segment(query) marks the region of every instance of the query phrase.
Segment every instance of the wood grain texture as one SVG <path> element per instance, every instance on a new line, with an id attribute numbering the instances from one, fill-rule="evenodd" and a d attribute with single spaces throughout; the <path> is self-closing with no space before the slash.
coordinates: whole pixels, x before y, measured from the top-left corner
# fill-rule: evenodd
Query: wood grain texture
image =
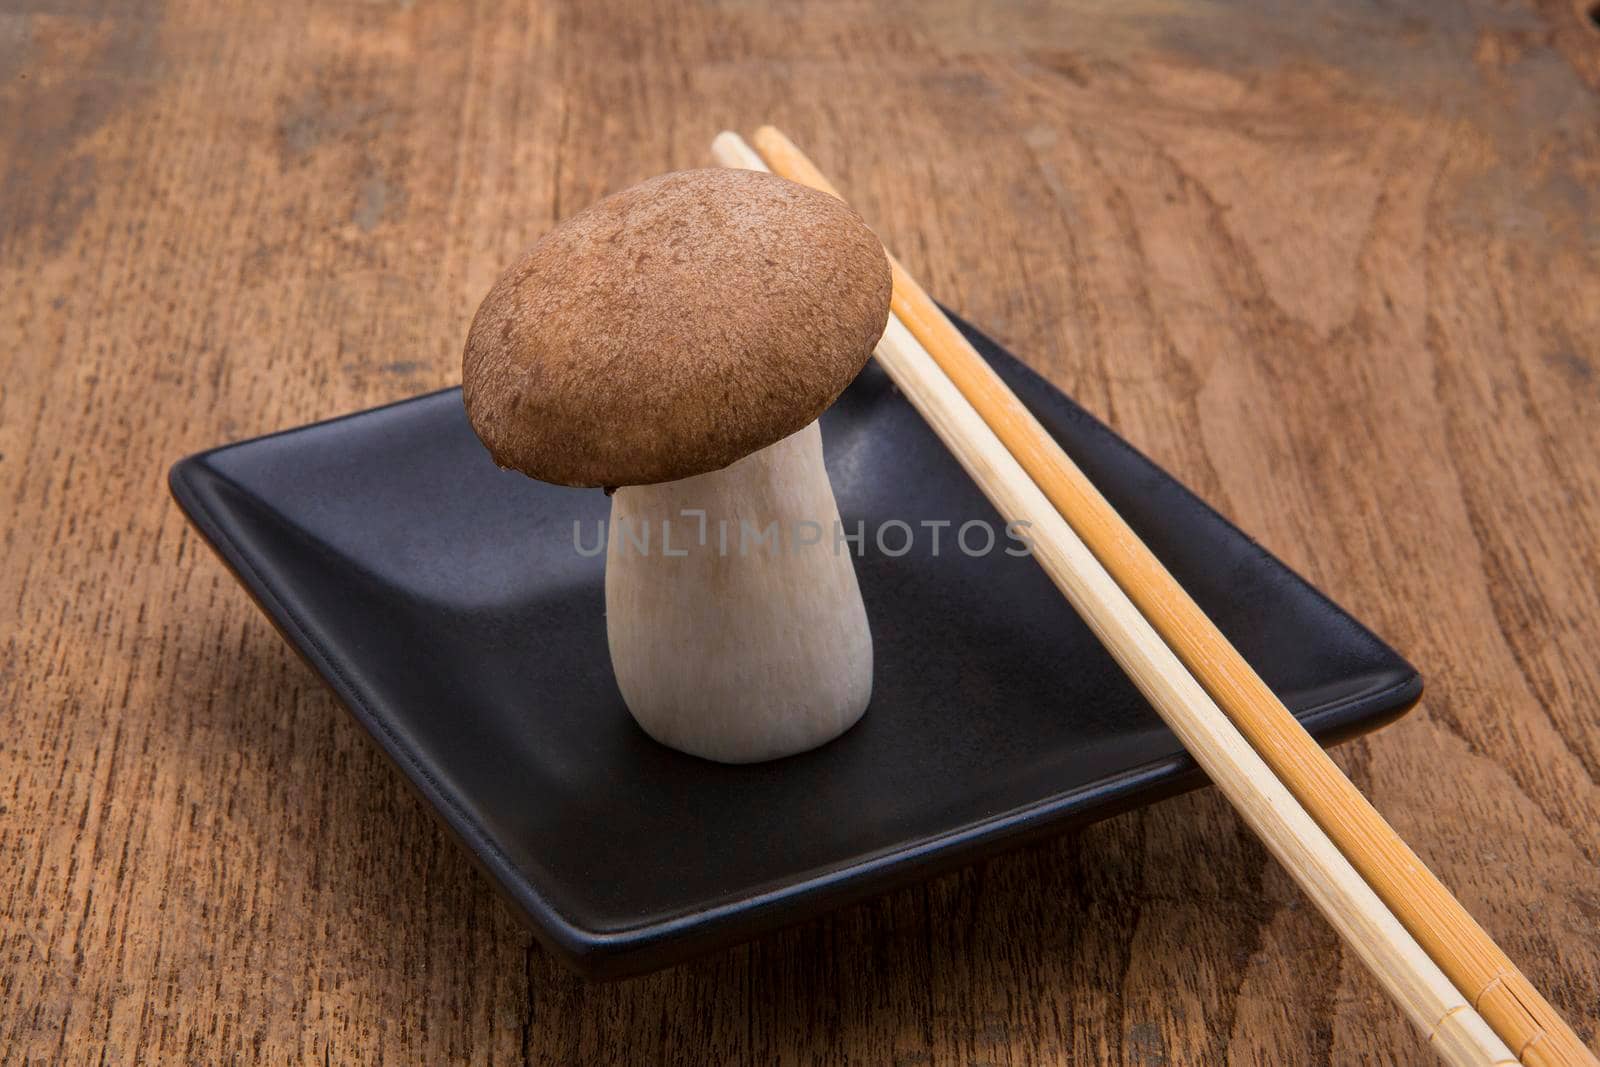
<path id="1" fill-rule="evenodd" d="M 1338 762 L 1592 1045 L 1600 1008 L 1600 351 L 1600 37 L 1573 3 L 1352 6 L 796 2 L 493 4 L 347 2 L 272 6 L 35 0 L 0 6 L 0 638 L 0 1062 L 285 1062 L 1428 1063 L 1421 1042 L 1215 794 L 1184 797 L 656 976 L 603 986 L 569 977 L 539 950 L 182 522 L 162 488 L 167 463 L 190 450 L 452 384 L 470 311 L 505 263 L 543 229 L 603 193 L 667 168 L 703 164 L 714 131 L 775 121 L 805 145 L 928 288 L 995 334 L 1362 617 L 1421 666 L 1431 685 L 1421 708 L 1395 727 L 1338 751 Z"/>

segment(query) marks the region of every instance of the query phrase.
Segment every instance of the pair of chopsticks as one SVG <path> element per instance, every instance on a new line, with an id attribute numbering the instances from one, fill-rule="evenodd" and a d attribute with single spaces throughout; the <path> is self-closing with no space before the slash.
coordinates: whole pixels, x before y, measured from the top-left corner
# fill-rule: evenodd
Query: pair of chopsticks
<path id="1" fill-rule="evenodd" d="M 1030 522 L 1035 558 L 1220 790 L 1350 945 L 1445 1061 L 1454 1064 L 1524 1064 L 1528 1067 L 1600 1067 L 1597 1058 L 1345 776 L 919 285 L 891 255 L 894 290 L 888 327 L 874 354 L 888 373 L 1006 520 Z M 735 133 L 723 132 L 712 144 L 721 165 L 766 170 L 839 197 L 827 179 L 781 132 L 769 126 L 754 134 L 759 155 Z"/>

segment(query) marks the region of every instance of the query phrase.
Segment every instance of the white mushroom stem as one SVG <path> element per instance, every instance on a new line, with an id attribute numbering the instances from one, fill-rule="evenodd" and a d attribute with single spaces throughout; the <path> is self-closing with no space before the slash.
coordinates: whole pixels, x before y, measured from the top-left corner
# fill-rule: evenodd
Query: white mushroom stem
<path id="1" fill-rule="evenodd" d="M 872 642 L 848 543 L 839 543 L 839 513 L 823 461 L 820 431 L 816 423 L 719 471 L 668 483 L 620 488 L 613 496 L 606 576 L 607 627 L 612 662 L 624 700 L 644 731 L 668 746 L 713 760 L 740 764 L 790 755 L 821 745 L 851 727 L 865 711 L 872 685 Z"/>

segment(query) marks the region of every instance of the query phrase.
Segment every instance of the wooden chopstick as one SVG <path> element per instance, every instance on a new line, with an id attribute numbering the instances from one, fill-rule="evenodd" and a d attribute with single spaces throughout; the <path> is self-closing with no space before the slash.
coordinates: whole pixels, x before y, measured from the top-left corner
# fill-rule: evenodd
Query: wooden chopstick
<path id="1" fill-rule="evenodd" d="M 1030 522 L 1035 558 L 1215 783 L 1407 1013 L 1444 1060 L 1453 1064 L 1516 1064 L 1515 1057 L 1371 889 L 1192 676 L 975 408 L 900 320 L 892 313 L 875 356 L 1006 520 Z M 764 170 L 763 161 L 737 135 L 724 132 L 712 147 L 721 164 Z"/>
<path id="2" fill-rule="evenodd" d="M 1160 633 L 1333 840 L 1490 1025 L 1530 1067 L 1600 1067 L 1600 1062 L 1559 1014 L 1331 760 L 1219 630 L 911 276 L 892 258 L 895 312 L 945 371 Z M 770 126 L 757 131 L 754 142 L 777 173 L 839 196 L 829 182 L 781 132 Z"/>
<path id="3" fill-rule="evenodd" d="M 1150 621 L 1332 839 L 1501 1038 L 1531 1067 L 1600 1067 L 1600 1062 L 1483 929 L 1330 758 L 1119 515 L 906 270 L 894 258 L 894 311 L 941 366 Z M 763 125 L 754 142 L 779 174 L 836 195 L 837 191 L 781 131 Z"/>

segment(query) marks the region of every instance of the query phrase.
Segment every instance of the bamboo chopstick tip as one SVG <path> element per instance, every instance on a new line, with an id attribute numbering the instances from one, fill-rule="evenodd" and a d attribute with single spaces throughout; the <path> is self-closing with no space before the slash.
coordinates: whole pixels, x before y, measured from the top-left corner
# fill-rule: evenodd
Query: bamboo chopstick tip
<path id="1" fill-rule="evenodd" d="M 760 171 L 765 171 L 769 169 L 759 154 L 736 132 L 729 130 L 724 130 L 713 139 L 711 146 L 712 155 L 718 164 L 724 167 Z"/>
<path id="2" fill-rule="evenodd" d="M 843 196 L 800 149 L 777 127 L 763 124 L 752 136 L 752 140 L 761 157 L 765 159 L 770 169 L 781 176 L 843 200 Z"/>

